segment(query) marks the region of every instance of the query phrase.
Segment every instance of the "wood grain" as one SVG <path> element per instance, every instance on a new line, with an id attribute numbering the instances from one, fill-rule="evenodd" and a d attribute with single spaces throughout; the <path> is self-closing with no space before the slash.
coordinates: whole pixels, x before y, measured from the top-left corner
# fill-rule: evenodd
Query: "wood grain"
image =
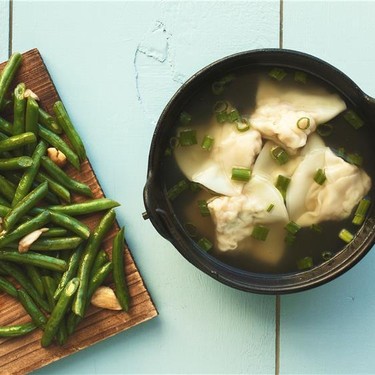
<path id="1" fill-rule="evenodd" d="M 129 312 L 116 312 L 90 307 L 86 318 L 81 322 L 76 331 L 67 344 L 62 347 L 55 345 L 45 349 L 40 346 L 41 331 L 37 330 L 27 336 L 13 339 L 0 339 L 0 374 L 23 374 L 39 368 L 87 347 L 156 316 L 157 311 L 146 288 L 128 247 L 125 244 L 125 269 L 131 297 L 131 303 Z M 60 98 L 49 74 L 37 49 L 34 49 L 23 54 L 23 62 L 15 82 L 23 82 L 40 97 L 41 106 L 51 114 L 53 103 Z M 27 314 L 19 304 L 7 295 L 0 293 L 0 325 L 16 324 L 29 321 Z M 80 172 L 69 166 L 65 169 L 69 175 L 89 185 L 93 192 L 95 198 L 103 197 L 104 195 L 89 161 L 84 161 Z M 119 227 L 117 222 L 104 241 L 103 247 L 111 256 L 111 242 Z M 81 219 L 91 228 L 95 227 L 103 214 L 94 214 Z M 77 202 L 86 200 L 80 196 L 74 195 L 72 201 Z M 4 65 L 0 64 L 0 71 Z"/>

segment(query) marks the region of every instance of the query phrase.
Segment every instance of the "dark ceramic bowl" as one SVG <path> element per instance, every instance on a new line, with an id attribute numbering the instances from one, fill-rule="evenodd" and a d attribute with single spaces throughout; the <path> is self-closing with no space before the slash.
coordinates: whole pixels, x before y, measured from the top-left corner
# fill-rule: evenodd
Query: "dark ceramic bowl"
<path id="1" fill-rule="evenodd" d="M 365 135 L 373 140 L 375 148 L 375 100 L 364 94 L 361 90 L 353 81 L 340 71 L 331 65 L 315 57 L 300 52 L 280 49 L 263 49 L 240 53 L 224 58 L 209 65 L 192 76 L 175 94 L 165 108 L 157 124 L 150 149 L 147 180 L 144 190 L 144 199 L 147 215 L 158 232 L 173 244 L 178 251 L 190 262 L 204 272 L 220 282 L 245 291 L 267 294 L 276 294 L 296 292 L 312 288 L 325 283 L 344 273 L 357 263 L 373 247 L 375 232 L 375 214 L 373 204 L 364 223 L 352 242 L 330 260 L 310 270 L 291 274 L 266 274 L 249 272 L 232 267 L 218 260 L 209 254 L 202 251 L 197 244 L 192 241 L 189 235 L 178 220 L 167 197 L 167 192 L 161 171 L 164 152 L 168 145 L 170 132 L 185 103 L 208 79 L 212 82 L 219 76 L 223 76 L 229 71 L 244 67 L 254 68 L 276 66 L 303 71 L 322 80 L 339 92 L 348 104 L 354 106 L 367 125 Z"/>

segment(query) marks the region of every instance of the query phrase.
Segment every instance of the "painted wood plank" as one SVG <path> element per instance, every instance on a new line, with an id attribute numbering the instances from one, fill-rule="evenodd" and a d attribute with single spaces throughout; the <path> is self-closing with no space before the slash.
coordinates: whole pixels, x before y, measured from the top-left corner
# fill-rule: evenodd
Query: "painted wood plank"
<path id="1" fill-rule="evenodd" d="M 375 329 L 375 298 L 374 285 L 375 254 L 373 249 L 358 265 L 335 281 L 311 291 L 289 296 L 283 296 L 281 300 L 281 350 L 280 365 L 282 374 L 328 374 L 349 373 L 356 374 L 373 373 L 375 366 L 373 333 Z M 348 1 L 322 2 L 306 2 L 284 1 L 284 47 L 303 51 L 317 56 L 336 66 L 349 76 L 368 94 L 375 95 L 375 76 L 371 73 L 375 62 L 375 51 L 370 47 L 375 34 L 375 26 L 373 20 L 375 9 L 375 2 Z"/>
<path id="2" fill-rule="evenodd" d="M 142 192 L 146 176 L 148 151 L 156 120 L 173 93 L 194 72 L 212 61 L 229 54 L 249 49 L 278 46 L 279 2 L 253 2 L 243 1 L 221 2 L 170 2 L 158 1 L 140 2 L 129 1 L 125 2 L 62 2 L 16 2 L 14 12 L 14 50 L 24 50 L 36 45 L 43 55 L 61 95 L 88 145 L 88 154 L 104 190 L 109 196 L 126 203 L 118 210 L 120 224 L 126 224 L 128 242 L 160 314 L 158 318 L 50 366 L 39 373 L 146 373 L 274 373 L 275 318 L 275 298 L 247 294 L 223 286 L 197 270 L 183 259 L 172 246 L 158 235 L 149 222 L 144 222 L 140 214 L 144 211 Z M 38 18 L 30 18 L 30 13 L 39 14 Z"/>
<path id="3" fill-rule="evenodd" d="M 0 0 L 0 61 L 4 61 L 8 58 L 9 36 L 9 0 Z"/>

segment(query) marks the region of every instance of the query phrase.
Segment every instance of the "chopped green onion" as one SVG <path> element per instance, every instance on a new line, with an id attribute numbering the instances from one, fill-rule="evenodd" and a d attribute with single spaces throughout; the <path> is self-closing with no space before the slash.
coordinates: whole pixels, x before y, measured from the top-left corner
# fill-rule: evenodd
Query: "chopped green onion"
<path id="1" fill-rule="evenodd" d="M 227 122 L 228 120 L 228 116 L 227 112 L 223 111 L 225 112 L 222 112 L 216 113 L 216 118 L 217 122 L 221 124 Z"/>
<path id="2" fill-rule="evenodd" d="M 304 270 L 311 269 L 313 266 L 313 259 L 310 257 L 305 257 L 303 258 L 298 260 L 297 263 L 297 268 L 300 270 Z"/>
<path id="3" fill-rule="evenodd" d="M 180 131 L 179 136 L 179 142 L 182 147 L 189 146 L 196 144 L 197 144 L 196 131 L 197 130 L 189 129 L 184 129 Z"/>
<path id="4" fill-rule="evenodd" d="M 291 180 L 291 179 L 285 176 L 281 175 L 279 175 L 276 182 L 276 188 L 279 190 L 285 200 L 286 194 L 286 192 Z"/>
<path id="5" fill-rule="evenodd" d="M 280 165 L 282 165 L 288 162 L 289 160 L 289 156 L 287 152 L 281 147 L 280 146 L 276 146 L 276 147 L 271 148 L 270 153 L 271 153 L 271 157 Z"/>
<path id="6" fill-rule="evenodd" d="M 317 130 L 316 130 L 319 135 L 323 137 L 326 137 L 332 134 L 333 130 L 333 125 L 329 123 L 324 123 L 326 124 L 322 124 L 318 125 Z"/>
<path id="7" fill-rule="evenodd" d="M 268 207 L 266 211 L 269 212 L 271 212 L 273 209 L 275 205 L 272 203 L 268 206 Z"/>
<path id="8" fill-rule="evenodd" d="M 268 74 L 270 77 L 275 79 L 279 81 L 283 80 L 287 74 L 284 69 L 278 68 L 273 68 Z"/>
<path id="9" fill-rule="evenodd" d="M 301 226 L 294 222 L 295 221 L 290 221 L 285 227 L 286 230 L 290 233 L 294 235 L 301 229 Z"/>
<path id="10" fill-rule="evenodd" d="M 349 243 L 353 240 L 354 236 L 354 235 L 344 228 L 339 233 L 339 238 L 343 240 L 344 242 Z"/>
<path id="11" fill-rule="evenodd" d="M 364 121 L 359 117 L 357 113 L 352 110 L 348 110 L 343 116 L 346 121 L 351 125 L 352 125 L 354 129 L 358 129 L 362 127 L 364 125 Z"/>
<path id="12" fill-rule="evenodd" d="M 294 80 L 297 82 L 305 84 L 307 83 L 307 74 L 305 72 L 297 71 L 296 71 L 294 75 Z"/>
<path id="13" fill-rule="evenodd" d="M 186 180 L 182 180 L 178 182 L 178 183 L 168 190 L 167 195 L 170 200 L 174 200 L 175 199 L 183 192 L 189 188 L 189 185 L 187 181 Z"/>
<path id="14" fill-rule="evenodd" d="M 233 74 L 229 74 L 223 77 L 220 81 L 225 84 L 229 83 L 235 79 L 235 74 L 231 73 Z"/>
<path id="15" fill-rule="evenodd" d="M 172 154 L 171 148 L 169 147 L 168 146 L 165 150 L 164 155 L 167 156 L 171 156 Z"/>
<path id="16" fill-rule="evenodd" d="M 198 183 L 194 182 L 190 182 L 190 190 L 193 192 L 197 192 L 201 190 L 201 185 Z"/>
<path id="17" fill-rule="evenodd" d="M 197 229 L 195 225 L 189 222 L 188 222 L 184 224 L 185 230 L 186 230 L 190 237 L 195 237 L 197 234 Z"/>
<path id="18" fill-rule="evenodd" d="M 213 111 L 216 113 L 219 113 L 224 112 L 228 109 L 229 105 L 228 102 L 224 101 L 217 101 L 213 107 Z"/>
<path id="19" fill-rule="evenodd" d="M 243 118 L 242 118 L 238 121 L 236 121 L 236 127 L 239 132 L 244 132 L 250 129 L 250 125 L 247 119 Z"/>
<path id="20" fill-rule="evenodd" d="M 312 224 L 310 228 L 316 232 L 319 233 L 323 232 L 322 231 L 322 229 L 320 225 L 316 224 Z"/>
<path id="21" fill-rule="evenodd" d="M 240 115 L 238 111 L 238 110 L 235 109 L 233 110 L 227 114 L 228 121 L 231 123 L 238 121 L 240 119 Z"/>
<path id="22" fill-rule="evenodd" d="M 214 138 L 206 134 L 202 142 L 201 146 L 203 150 L 210 151 L 212 148 L 214 142 Z"/>
<path id="23" fill-rule="evenodd" d="M 302 130 L 305 130 L 309 128 L 310 126 L 310 118 L 306 117 L 301 117 L 297 122 L 297 127 Z"/>
<path id="24" fill-rule="evenodd" d="M 261 241 L 265 241 L 267 238 L 269 232 L 269 228 L 266 227 L 261 225 L 258 225 L 254 226 L 251 236 L 252 237 L 257 240 Z"/>
<path id="25" fill-rule="evenodd" d="M 332 252 L 328 251 L 324 251 L 323 253 L 322 251 L 321 257 L 322 255 L 322 259 L 326 261 L 332 258 L 333 256 Z"/>
<path id="26" fill-rule="evenodd" d="M 371 202 L 369 199 L 364 198 L 364 199 L 361 200 L 355 212 L 354 219 L 353 217 L 352 223 L 356 225 L 362 225 L 364 221 L 368 210 L 370 206 Z"/>
<path id="27" fill-rule="evenodd" d="M 250 168 L 240 167 L 233 167 L 232 170 L 232 174 L 231 179 L 234 180 L 238 181 L 242 181 L 246 182 L 250 180 L 251 174 L 252 172 Z"/>
<path id="28" fill-rule="evenodd" d="M 179 138 L 177 137 L 171 137 L 169 142 L 171 150 L 172 149 L 174 149 L 179 146 Z"/>
<path id="29" fill-rule="evenodd" d="M 284 240 L 287 245 L 292 245 L 294 242 L 296 238 L 297 237 L 293 234 L 289 232 L 288 231 L 284 239 Z"/>
<path id="30" fill-rule="evenodd" d="M 179 120 L 182 125 L 186 126 L 186 125 L 190 124 L 190 123 L 192 119 L 191 115 L 186 112 L 182 112 L 180 115 Z"/>
<path id="31" fill-rule="evenodd" d="M 215 81 L 214 83 L 213 81 L 211 88 L 214 95 L 219 95 L 223 93 L 225 85 L 226 84 L 221 81 Z"/>
<path id="32" fill-rule="evenodd" d="M 337 156 L 343 159 L 347 158 L 346 157 L 345 153 L 345 149 L 342 147 L 338 148 L 340 149 L 334 150 Z"/>
<path id="33" fill-rule="evenodd" d="M 361 167 L 363 163 L 363 157 L 360 155 L 356 153 L 351 153 L 347 155 L 346 160 L 348 162 L 352 164 Z"/>
<path id="34" fill-rule="evenodd" d="M 323 185 L 327 178 L 326 179 L 325 171 L 322 169 L 318 169 L 314 176 L 314 181 L 320 185 Z"/>
<path id="35" fill-rule="evenodd" d="M 197 242 L 202 249 L 207 252 L 211 250 L 213 246 L 213 245 L 207 238 L 203 237 Z"/>
<path id="36" fill-rule="evenodd" d="M 200 212 L 201 216 L 206 217 L 206 216 L 210 216 L 210 212 L 208 207 L 207 205 L 207 201 L 203 200 L 198 200 L 198 205 Z"/>

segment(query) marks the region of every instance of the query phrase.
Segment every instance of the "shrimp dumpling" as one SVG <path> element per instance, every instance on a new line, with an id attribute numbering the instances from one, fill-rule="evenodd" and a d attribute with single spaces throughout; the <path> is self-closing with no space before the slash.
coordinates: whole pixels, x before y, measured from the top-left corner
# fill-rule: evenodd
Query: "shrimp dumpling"
<path id="1" fill-rule="evenodd" d="M 297 168 L 290 183 L 286 196 L 286 204 L 291 220 L 302 226 L 307 226 L 328 220 L 341 220 L 347 218 L 351 213 L 353 209 L 359 202 L 369 191 L 371 187 L 371 179 L 363 170 L 354 165 L 350 164 L 333 153 L 329 147 L 325 147 L 313 151 L 307 155 Z M 314 177 L 318 169 L 322 169 L 325 173 L 326 179 L 323 184 L 319 184 L 314 181 Z"/>

